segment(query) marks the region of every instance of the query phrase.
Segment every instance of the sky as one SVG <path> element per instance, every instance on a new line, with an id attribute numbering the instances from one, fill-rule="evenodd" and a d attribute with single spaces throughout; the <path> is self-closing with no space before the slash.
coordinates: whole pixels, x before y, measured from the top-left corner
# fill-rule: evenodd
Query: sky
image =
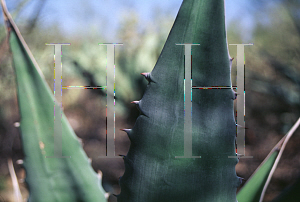
<path id="1" fill-rule="evenodd" d="M 142 26 L 149 22 L 153 21 L 155 13 L 159 13 L 162 16 L 171 16 L 174 20 L 183 0 L 110 0 L 62 0 L 60 1 L 46 0 L 44 5 L 41 7 L 40 1 L 41 0 L 31 0 L 26 3 L 15 22 L 18 22 L 28 18 L 40 8 L 42 8 L 39 20 L 45 28 L 54 23 L 58 24 L 63 32 L 67 35 L 79 31 L 83 34 L 90 31 L 88 28 L 92 26 L 103 33 L 106 39 L 113 40 L 116 30 L 123 17 L 131 13 L 137 13 L 140 22 L 140 26 Z M 245 39 L 250 38 L 253 25 L 253 16 L 251 16 L 251 1 L 247 0 L 225 0 L 226 10 L 226 23 L 237 21 L 241 23 L 246 34 Z M 16 7 L 21 1 L 15 0 L 8 1 L 8 9 Z M 244 43 L 250 43 L 248 41 Z"/>

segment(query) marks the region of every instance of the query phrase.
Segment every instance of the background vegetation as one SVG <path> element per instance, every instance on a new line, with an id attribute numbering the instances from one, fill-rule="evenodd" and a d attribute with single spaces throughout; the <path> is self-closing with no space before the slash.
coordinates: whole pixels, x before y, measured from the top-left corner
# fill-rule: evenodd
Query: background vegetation
<path id="1" fill-rule="evenodd" d="M 132 128 L 139 111 L 129 102 L 140 99 L 146 87 L 147 83 L 140 73 L 150 71 L 154 66 L 174 20 L 171 11 L 164 13 L 157 8 L 153 10 L 151 21 L 140 18 L 137 10 L 129 8 L 136 8 L 139 3 L 130 1 L 128 5 L 121 5 L 125 10 L 121 13 L 119 24 L 115 25 L 114 36 L 108 35 L 102 28 L 110 27 L 105 22 L 106 18 L 115 18 L 108 16 L 96 19 L 93 13 L 92 4 L 85 4 L 80 1 L 76 2 L 78 8 L 73 13 L 82 20 L 81 27 L 76 27 L 72 29 L 62 28 L 63 24 L 55 24 L 45 25 L 46 18 L 52 18 L 46 14 L 47 6 L 46 1 L 25 1 L 9 1 L 8 7 L 33 54 L 42 70 L 50 87 L 53 91 L 53 47 L 45 46 L 45 43 L 71 43 L 71 46 L 63 48 L 63 85 L 84 85 L 88 86 L 105 85 L 106 50 L 97 43 L 123 42 L 123 47 L 116 47 L 116 154 L 126 154 L 130 144 L 126 134 L 118 130 L 122 128 Z M 228 43 L 254 43 L 254 46 L 245 47 L 246 62 L 245 66 L 246 106 L 246 154 L 255 157 L 252 159 L 241 159 L 236 167 L 237 175 L 247 180 L 273 147 L 291 127 L 300 115 L 300 2 L 290 0 L 282 1 L 278 0 L 273 2 L 255 0 L 248 3 L 245 15 L 249 18 L 236 18 L 227 23 Z M 82 139 L 86 153 L 92 160 L 93 169 L 103 171 L 103 187 L 110 193 L 118 194 L 120 190 L 117 179 L 124 173 L 124 165 L 122 159 L 101 159 L 96 157 L 105 154 L 105 92 L 100 90 L 63 90 L 63 101 L 64 111 L 77 135 Z M 21 182 L 25 178 L 25 173 L 21 165 L 16 164 L 17 160 L 23 158 L 22 146 L 16 122 L 20 120 L 17 104 L 15 79 L 7 44 L 5 42 L 6 33 L 1 18 L 0 37 L 0 153 L 0 201 L 13 200 L 11 180 L 7 166 L 7 158 L 12 157 L 24 199 L 28 195 L 25 184 Z M 265 196 L 265 201 L 269 201 L 276 197 L 284 188 L 293 183 L 300 177 L 300 153 L 299 149 L 300 135 L 299 129 L 289 142 Z M 233 85 L 235 85 L 236 65 L 234 61 L 232 71 Z M 230 55 L 235 58 L 236 52 L 235 46 L 230 46 Z M 115 197 L 111 196 L 109 201 L 116 201 Z"/>

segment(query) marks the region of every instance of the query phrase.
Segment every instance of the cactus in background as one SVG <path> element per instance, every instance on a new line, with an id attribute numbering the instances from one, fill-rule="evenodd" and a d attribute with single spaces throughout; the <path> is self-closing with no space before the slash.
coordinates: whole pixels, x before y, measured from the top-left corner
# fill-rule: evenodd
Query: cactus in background
<path id="1" fill-rule="evenodd" d="M 65 115 L 62 116 L 62 154 L 65 156 L 71 156 L 71 158 L 45 158 L 45 156 L 53 156 L 54 150 L 53 135 L 54 119 L 54 97 L 28 47 L 8 12 L 3 1 L 2 2 L 3 11 L 7 27 L 9 43 L 12 54 L 13 61 L 16 78 L 18 101 L 21 119 L 20 125 L 23 148 L 25 154 L 24 165 L 26 172 L 26 180 L 30 193 L 28 201 L 39 201 L 52 202 L 56 201 L 71 202 L 78 201 L 93 202 L 97 201 L 102 202 L 106 201 L 107 195 L 101 185 L 101 181 L 91 166 L 89 161 L 78 140 Z"/>
<path id="2" fill-rule="evenodd" d="M 192 47 L 192 86 L 231 86 L 230 69 L 230 58 L 227 45 L 225 25 L 224 0 L 184 0 L 169 35 L 161 54 L 152 72 L 144 75 L 149 82 L 145 93 L 140 101 L 136 103 L 141 113 L 132 129 L 125 129 L 131 141 L 131 145 L 128 154 L 124 157 L 125 167 L 125 172 L 120 180 L 121 192 L 118 196 L 118 202 L 130 201 L 135 202 L 185 202 L 189 201 L 214 202 L 231 202 L 236 201 L 236 189 L 240 184 L 240 180 L 236 175 L 235 168 L 238 158 L 228 158 L 228 156 L 236 156 L 235 149 L 236 126 L 233 109 L 234 92 L 230 89 L 215 89 L 207 90 L 193 89 L 192 96 L 192 116 L 193 156 L 201 156 L 201 158 L 175 158 L 175 156 L 183 156 L 184 150 L 184 47 L 174 44 L 192 43 L 201 45 Z"/>

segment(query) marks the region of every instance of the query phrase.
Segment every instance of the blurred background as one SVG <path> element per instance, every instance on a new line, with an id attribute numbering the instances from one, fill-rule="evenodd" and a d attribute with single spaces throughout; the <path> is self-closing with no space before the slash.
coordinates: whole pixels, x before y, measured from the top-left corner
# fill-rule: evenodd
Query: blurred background
<path id="1" fill-rule="evenodd" d="M 150 1 L 92 0 L 88 1 L 78 0 L 51 1 L 46 0 L 12 0 L 7 2 L 8 8 L 41 69 L 49 85 L 53 91 L 54 51 L 52 46 L 46 46 L 45 43 L 71 43 L 71 46 L 63 46 L 63 86 L 104 86 L 106 82 L 106 48 L 98 45 L 100 43 L 123 43 L 123 46 L 117 46 L 115 50 L 116 67 L 115 71 L 116 79 L 116 155 L 126 155 L 130 144 L 126 134 L 118 129 L 132 127 L 139 113 L 131 101 L 141 99 L 148 82 L 139 73 L 151 72 L 161 51 L 181 4 L 181 0 Z M 252 159 L 241 159 L 236 167 L 237 175 L 247 180 L 275 145 L 293 125 L 300 115 L 300 0 L 244 0 L 226 0 L 226 19 L 228 39 L 229 44 L 255 43 L 245 47 L 245 98 L 246 146 L 246 155 L 255 157 Z M 104 90 L 63 90 L 63 103 L 64 111 L 77 136 L 82 139 L 84 149 L 92 162 L 93 169 L 103 171 L 103 187 L 108 193 L 120 194 L 118 178 L 123 175 L 124 167 L 122 159 L 101 159 L 96 157 L 105 154 L 105 114 L 106 96 Z M 24 158 L 19 130 L 16 123 L 20 121 L 17 104 L 15 77 L 8 48 L 5 42 L 6 34 L 2 14 L 0 24 L 0 201 L 14 201 L 12 184 L 7 165 L 7 158 L 12 157 L 24 199 L 29 195 L 23 182 L 25 177 L 24 168 L 16 163 L 18 159 Z M 299 128 L 289 142 L 266 193 L 265 201 L 270 201 L 289 185 L 295 182 L 300 177 L 300 131 Z M 234 59 L 232 73 L 232 83 L 236 85 L 236 64 Z M 230 56 L 236 58 L 236 46 L 230 46 Z M 109 201 L 116 201 L 116 196 L 110 196 Z"/>

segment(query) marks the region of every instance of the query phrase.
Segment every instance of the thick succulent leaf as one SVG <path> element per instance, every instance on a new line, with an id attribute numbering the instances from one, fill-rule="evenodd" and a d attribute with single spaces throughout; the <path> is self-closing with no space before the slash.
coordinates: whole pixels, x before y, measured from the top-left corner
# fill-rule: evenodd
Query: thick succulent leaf
<path id="1" fill-rule="evenodd" d="M 64 114 L 62 117 L 62 152 L 63 156 L 71 156 L 71 158 L 46 158 L 46 156 L 54 156 L 54 96 L 40 71 L 25 42 L 4 6 L 4 12 L 8 28 L 9 42 L 16 76 L 17 92 L 19 108 L 21 118 L 20 125 L 23 148 L 25 154 L 24 165 L 26 172 L 26 180 L 30 192 L 29 201 L 47 201 L 51 202 L 58 201 L 68 202 L 81 201 L 106 201 L 105 197 L 105 193 L 101 185 L 101 181 L 91 166 L 85 153 L 73 130 Z"/>
<path id="2" fill-rule="evenodd" d="M 124 159 L 125 163 L 125 172 L 120 180 L 121 192 L 118 198 L 119 202 L 129 201 L 134 202 L 165 202 L 172 201 L 231 202 L 236 201 L 236 188 L 240 185 L 240 181 L 235 172 L 235 166 L 238 161 L 237 158 L 228 158 L 228 156 L 235 156 L 235 146 L 236 126 L 233 111 L 234 92 L 230 89 L 219 89 L 205 90 L 193 89 L 192 94 L 192 114 L 193 156 L 201 156 L 201 158 L 174 158 L 184 154 L 184 47 L 175 44 L 189 43 L 200 44 L 192 47 L 192 86 L 231 86 L 230 71 L 230 60 L 228 52 L 225 27 L 224 0 L 184 0 L 175 21 L 161 54 L 153 70 L 146 78 L 150 81 L 143 97 L 138 104 L 141 113 L 132 129 L 126 131 L 131 139 L 131 144 L 128 154 Z"/>

